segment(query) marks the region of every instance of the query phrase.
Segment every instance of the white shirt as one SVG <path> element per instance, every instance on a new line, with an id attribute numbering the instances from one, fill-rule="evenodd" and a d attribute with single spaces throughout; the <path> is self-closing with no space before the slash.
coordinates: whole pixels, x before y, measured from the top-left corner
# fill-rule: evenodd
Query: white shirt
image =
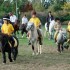
<path id="1" fill-rule="evenodd" d="M 14 23 L 17 19 L 18 18 L 14 15 L 12 16 L 10 16 L 10 21 Z"/>
<path id="2" fill-rule="evenodd" d="M 25 17 L 23 17 L 22 20 L 22 24 L 24 24 L 28 23 L 28 19 Z"/>

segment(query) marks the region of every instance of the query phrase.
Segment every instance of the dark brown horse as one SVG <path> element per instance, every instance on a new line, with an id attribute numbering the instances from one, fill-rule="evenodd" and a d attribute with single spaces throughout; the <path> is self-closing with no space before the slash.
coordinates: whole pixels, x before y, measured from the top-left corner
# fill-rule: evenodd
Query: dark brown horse
<path id="1" fill-rule="evenodd" d="M 19 33 L 19 24 L 20 26 L 19 22 L 20 23 L 18 19 L 16 22 L 16 23 L 13 24 L 14 29 L 14 33 L 16 36 L 16 31 L 18 35 Z"/>

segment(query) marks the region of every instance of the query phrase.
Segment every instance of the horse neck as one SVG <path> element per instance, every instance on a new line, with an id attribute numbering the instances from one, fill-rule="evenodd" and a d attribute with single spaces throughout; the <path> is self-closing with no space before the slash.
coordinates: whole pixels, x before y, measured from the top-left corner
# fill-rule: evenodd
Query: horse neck
<path id="1" fill-rule="evenodd" d="M 37 34 L 37 30 L 34 26 L 34 30 L 31 30 L 31 36 L 33 37 L 37 37 L 38 35 Z"/>

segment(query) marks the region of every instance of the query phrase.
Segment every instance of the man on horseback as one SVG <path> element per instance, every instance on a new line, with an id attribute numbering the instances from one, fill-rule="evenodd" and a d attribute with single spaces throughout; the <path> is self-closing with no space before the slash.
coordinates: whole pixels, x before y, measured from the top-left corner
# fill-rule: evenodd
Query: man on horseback
<path id="1" fill-rule="evenodd" d="M 4 16 L 3 20 L 4 22 L 1 28 L 1 32 L 4 33 L 2 34 L 8 37 L 10 44 L 11 42 L 12 48 L 14 45 L 14 40 L 12 36 L 13 31 L 14 33 L 14 29 L 12 25 L 11 23 L 10 25 L 10 20 L 8 15 L 7 15 L 5 16 Z"/>
<path id="2" fill-rule="evenodd" d="M 22 23 L 21 28 L 22 32 L 21 30 L 22 37 L 22 39 L 24 35 L 23 35 L 25 31 L 27 33 L 26 27 L 28 22 L 28 20 L 26 16 L 26 13 L 22 18 Z"/>
<path id="3" fill-rule="evenodd" d="M 19 26 L 18 22 L 19 22 L 16 16 L 17 15 L 15 15 L 11 12 L 9 13 L 10 19 L 10 21 L 14 28 L 14 33 L 16 36 L 16 31 L 19 35 L 18 29 L 19 31 Z"/>
<path id="4" fill-rule="evenodd" d="M 10 19 L 10 20 L 12 24 L 13 25 L 17 23 L 17 17 L 15 15 L 14 16 L 12 12 L 9 13 Z"/>

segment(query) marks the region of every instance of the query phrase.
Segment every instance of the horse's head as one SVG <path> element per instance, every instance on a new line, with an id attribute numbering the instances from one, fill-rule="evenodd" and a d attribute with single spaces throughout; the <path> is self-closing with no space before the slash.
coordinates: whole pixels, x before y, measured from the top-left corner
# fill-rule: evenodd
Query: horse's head
<path id="1" fill-rule="evenodd" d="M 34 29 L 34 23 L 30 22 L 28 22 L 26 29 L 27 31 L 31 30 L 32 32 Z"/>

